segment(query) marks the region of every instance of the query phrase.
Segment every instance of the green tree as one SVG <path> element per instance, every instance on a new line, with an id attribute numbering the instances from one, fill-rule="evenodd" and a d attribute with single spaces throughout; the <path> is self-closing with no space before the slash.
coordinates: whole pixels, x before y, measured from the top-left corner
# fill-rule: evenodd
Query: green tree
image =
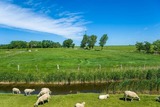
<path id="1" fill-rule="evenodd" d="M 97 36 L 95 35 L 91 35 L 90 37 L 89 35 L 88 41 L 88 45 L 89 49 L 93 49 L 95 45 L 96 41 L 97 43 L 96 39 L 97 41 Z"/>
<path id="2" fill-rule="evenodd" d="M 69 48 L 73 46 L 73 40 L 71 39 L 66 39 L 68 40 L 64 40 L 63 43 L 63 47 L 65 47 Z"/>
<path id="3" fill-rule="evenodd" d="M 42 47 L 45 48 L 53 48 L 53 41 L 49 40 L 43 40 L 42 43 Z"/>
<path id="4" fill-rule="evenodd" d="M 25 41 L 11 41 L 10 45 L 12 49 L 13 48 L 27 48 L 27 42 Z"/>
<path id="5" fill-rule="evenodd" d="M 103 49 L 104 45 L 105 45 L 107 40 L 108 40 L 108 38 L 107 34 L 104 34 L 100 39 L 99 45 L 101 46 L 101 51 Z"/>
<path id="6" fill-rule="evenodd" d="M 151 43 L 150 43 L 146 41 L 144 43 L 144 51 L 145 49 L 146 53 L 150 53 L 151 51 Z"/>
<path id="7" fill-rule="evenodd" d="M 32 48 L 41 48 L 42 46 L 42 42 L 40 41 L 30 41 L 29 43 L 29 47 Z"/>
<path id="8" fill-rule="evenodd" d="M 88 36 L 86 34 L 82 37 L 84 38 L 82 39 L 80 47 L 82 48 L 86 48 L 88 41 Z"/>
<path id="9" fill-rule="evenodd" d="M 160 53 L 160 40 L 157 40 L 153 42 L 153 49 L 155 53 Z"/>
<path id="10" fill-rule="evenodd" d="M 143 42 L 136 42 L 136 45 L 135 43 L 136 48 L 139 52 L 144 49 L 144 47 Z"/>

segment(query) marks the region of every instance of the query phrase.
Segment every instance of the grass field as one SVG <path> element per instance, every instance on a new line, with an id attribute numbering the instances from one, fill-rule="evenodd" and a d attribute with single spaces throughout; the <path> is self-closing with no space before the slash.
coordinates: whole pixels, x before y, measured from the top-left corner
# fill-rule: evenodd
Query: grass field
<path id="1" fill-rule="evenodd" d="M 157 70 L 156 73 L 151 76 L 153 76 L 159 72 L 158 70 L 160 67 L 160 59 L 159 55 L 140 53 L 136 52 L 135 46 L 109 46 L 104 48 L 104 50 L 100 51 L 99 47 L 95 47 L 95 49 L 91 50 L 84 50 L 77 47 L 73 49 L 61 48 L 38 49 L 31 49 L 33 52 L 29 52 L 25 49 L 13 49 L 9 50 L 1 49 L 0 52 L 0 81 L 8 82 L 46 82 L 77 81 L 100 81 L 103 79 L 107 80 L 110 79 L 116 80 L 121 79 L 124 74 L 125 73 L 117 71 L 129 71 L 129 73 L 136 72 L 137 73 L 141 73 L 141 76 L 146 76 L 148 72 L 147 70 L 153 70 Z M 56 65 L 58 64 L 61 67 L 58 71 Z M 79 65 L 79 70 L 77 69 Z M 135 77 L 138 78 L 140 77 Z M 134 79 L 136 78 L 131 78 Z"/>
<path id="2" fill-rule="evenodd" d="M 89 93 L 80 93 L 78 94 L 60 95 L 56 95 L 52 96 L 51 101 L 50 99 L 49 103 L 45 103 L 44 105 L 40 105 L 39 107 L 74 107 L 74 106 L 77 102 L 81 102 L 85 101 L 86 103 L 85 107 L 159 107 L 160 103 L 160 102 L 156 102 L 155 99 L 158 96 L 156 95 L 144 95 L 144 94 L 139 95 L 141 99 L 140 101 L 132 101 L 134 102 L 120 100 L 120 98 L 123 98 L 123 94 L 111 94 L 109 99 L 105 100 L 99 100 L 98 98 L 99 94 Z M 33 106 L 36 101 L 37 100 L 36 95 L 27 96 L 21 95 L 3 94 L 0 94 L 0 107 L 33 107 Z"/>
<path id="3" fill-rule="evenodd" d="M 20 67 L 20 71 L 24 72 L 29 71 L 35 71 L 37 70 L 41 72 L 47 72 L 56 70 L 56 65 L 58 64 L 60 65 L 60 69 L 67 70 L 67 69 L 72 70 L 77 70 L 78 66 L 79 65 L 80 65 L 80 69 L 85 69 L 89 68 L 92 69 L 98 68 L 100 63 L 102 68 L 107 69 L 119 67 L 120 67 L 121 64 L 123 67 L 131 67 L 150 66 L 159 66 L 160 64 L 160 59 L 159 55 L 157 55 L 147 54 L 134 52 L 136 51 L 135 46 L 111 46 L 109 47 L 105 47 L 103 51 L 95 51 L 100 49 L 96 48 L 93 50 L 83 50 L 79 48 L 72 49 L 60 48 L 39 49 L 32 49 L 32 52 L 29 52 L 25 50 L 27 49 L 22 49 L 4 50 L 0 49 L 0 71 L 17 71 L 17 65 L 21 66 Z"/>

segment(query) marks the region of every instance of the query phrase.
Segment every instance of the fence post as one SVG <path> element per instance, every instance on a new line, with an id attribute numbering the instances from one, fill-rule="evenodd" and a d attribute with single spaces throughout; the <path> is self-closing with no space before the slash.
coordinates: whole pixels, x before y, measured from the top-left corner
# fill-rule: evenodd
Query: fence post
<path id="1" fill-rule="evenodd" d="M 99 68 L 101 71 L 101 64 L 99 64 Z"/>
<path id="2" fill-rule="evenodd" d="M 38 67 L 39 66 L 35 65 L 36 67 L 37 72 L 38 71 Z"/>
<path id="3" fill-rule="evenodd" d="M 123 67 L 122 68 L 122 63 L 121 66 L 121 71 Z"/>
<path id="4" fill-rule="evenodd" d="M 78 64 L 78 72 L 80 69 L 80 64 Z"/>
<path id="5" fill-rule="evenodd" d="M 59 65 L 57 63 L 57 70 L 59 70 Z"/>

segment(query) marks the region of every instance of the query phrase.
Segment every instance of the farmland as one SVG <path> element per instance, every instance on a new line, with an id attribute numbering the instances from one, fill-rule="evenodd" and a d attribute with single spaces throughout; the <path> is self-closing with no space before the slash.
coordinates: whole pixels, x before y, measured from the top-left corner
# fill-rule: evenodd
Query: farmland
<path id="1" fill-rule="evenodd" d="M 136 52 L 135 46 L 109 46 L 104 48 L 101 52 L 97 46 L 92 50 L 84 50 L 77 47 L 73 49 L 64 48 L 32 49 L 30 53 L 27 49 L 12 49 L 8 50 L 2 49 L 0 51 L 0 81 L 3 82 L 79 82 L 84 82 L 113 80 L 134 79 L 146 79 L 147 72 L 154 71 L 150 74 L 155 73 L 148 78 L 153 78 L 155 79 L 155 75 L 159 74 L 160 63 L 160 59 L 159 55 L 140 53 Z M 131 75 L 126 75 L 125 71 L 126 72 Z M 57 69 L 57 65 L 59 65 L 59 69 Z"/>

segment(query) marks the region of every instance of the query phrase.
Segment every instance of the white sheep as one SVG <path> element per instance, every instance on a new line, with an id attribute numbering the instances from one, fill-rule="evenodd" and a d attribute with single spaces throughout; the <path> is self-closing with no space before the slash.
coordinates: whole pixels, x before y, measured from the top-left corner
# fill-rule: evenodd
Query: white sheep
<path id="1" fill-rule="evenodd" d="M 21 93 L 19 89 L 18 88 L 14 88 L 13 87 L 12 92 L 13 94 L 17 93 L 15 94 L 20 94 Z"/>
<path id="2" fill-rule="evenodd" d="M 31 93 L 35 91 L 35 89 L 25 89 L 24 92 L 26 96 L 31 94 Z"/>
<path id="3" fill-rule="evenodd" d="M 44 90 L 48 91 L 50 95 L 51 93 L 51 92 L 49 88 L 41 88 L 41 91 Z"/>
<path id="4" fill-rule="evenodd" d="M 42 88 L 38 95 L 36 96 L 38 97 L 42 96 L 42 95 L 47 93 L 50 94 L 51 94 L 51 92 L 49 88 Z"/>
<path id="5" fill-rule="evenodd" d="M 83 103 L 77 103 L 76 102 L 75 107 L 85 107 L 85 102 L 81 102 Z"/>
<path id="6" fill-rule="evenodd" d="M 125 91 L 124 94 L 124 100 L 126 101 L 127 98 L 131 98 L 131 101 L 133 101 L 133 99 L 137 99 L 139 102 L 140 99 L 136 93 L 132 91 Z"/>
<path id="7" fill-rule="evenodd" d="M 44 104 L 46 100 L 48 102 L 50 101 L 48 100 L 52 97 L 48 94 L 50 93 L 47 93 L 39 97 L 35 104 L 34 103 L 34 107 L 39 107 L 37 106 L 41 103 Z"/>
<path id="8" fill-rule="evenodd" d="M 100 100 L 105 99 L 109 98 L 109 94 L 105 94 L 107 95 L 99 95 L 99 99 L 102 99 Z"/>

